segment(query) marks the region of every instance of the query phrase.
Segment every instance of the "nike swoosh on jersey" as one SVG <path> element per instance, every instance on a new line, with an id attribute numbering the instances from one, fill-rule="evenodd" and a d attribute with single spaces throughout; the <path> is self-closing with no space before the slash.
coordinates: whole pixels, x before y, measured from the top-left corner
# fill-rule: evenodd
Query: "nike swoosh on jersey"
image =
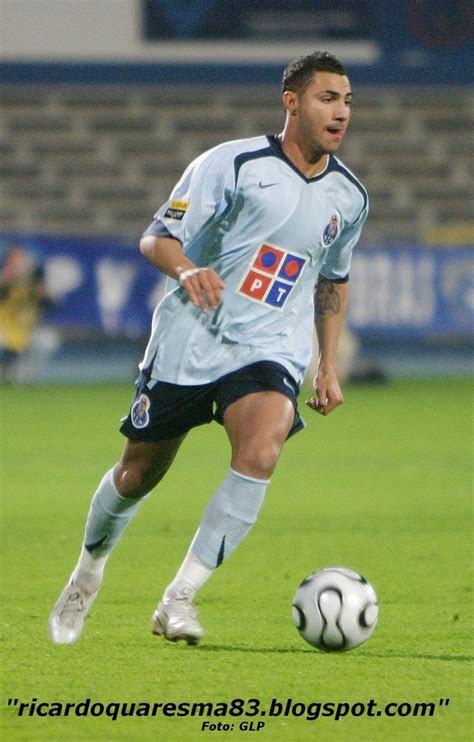
<path id="1" fill-rule="evenodd" d="M 269 183 L 263 183 L 261 180 L 258 185 L 262 189 L 267 188 L 278 184 L 277 182 Z"/>

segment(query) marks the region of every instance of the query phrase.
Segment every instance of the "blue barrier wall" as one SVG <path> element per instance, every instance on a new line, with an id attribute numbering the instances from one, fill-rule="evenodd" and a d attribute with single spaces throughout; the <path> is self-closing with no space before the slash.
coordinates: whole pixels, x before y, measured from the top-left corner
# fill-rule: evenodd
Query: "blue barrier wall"
<path id="1" fill-rule="evenodd" d="M 384 246 L 375 248 L 356 248 L 351 271 L 351 295 L 348 323 L 360 337 L 385 342 L 450 341 L 474 342 L 474 250 L 467 248 L 424 249 L 417 246 L 400 248 Z M 63 329 L 81 329 L 113 335 L 120 334 L 129 337 L 147 336 L 149 330 L 152 312 L 163 291 L 163 278 L 141 255 L 137 246 L 119 240 L 63 236 L 6 234 L 0 237 L 0 248 L 16 242 L 28 248 L 37 261 L 43 265 L 48 288 L 56 303 L 48 313 L 46 321 Z"/>

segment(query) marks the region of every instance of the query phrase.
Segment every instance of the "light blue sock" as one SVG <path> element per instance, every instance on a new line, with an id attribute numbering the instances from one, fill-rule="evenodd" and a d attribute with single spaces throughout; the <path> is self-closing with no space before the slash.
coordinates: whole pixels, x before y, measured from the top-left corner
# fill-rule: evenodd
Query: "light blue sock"
<path id="1" fill-rule="evenodd" d="M 255 522 L 264 499 L 266 489 L 270 480 L 261 480 L 250 477 L 230 469 L 226 478 L 219 488 L 206 509 L 190 550 L 203 564 L 212 569 L 218 566 L 231 555 L 247 534 Z"/>
<path id="2" fill-rule="evenodd" d="M 115 546 L 122 536 L 126 528 L 137 512 L 143 499 L 127 498 L 120 495 L 115 486 L 113 474 L 113 468 L 104 475 L 91 502 L 86 524 L 83 545 L 79 560 L 71 579 L 89 592 L 93 592 L 99 587 L 107 559 Z"/>

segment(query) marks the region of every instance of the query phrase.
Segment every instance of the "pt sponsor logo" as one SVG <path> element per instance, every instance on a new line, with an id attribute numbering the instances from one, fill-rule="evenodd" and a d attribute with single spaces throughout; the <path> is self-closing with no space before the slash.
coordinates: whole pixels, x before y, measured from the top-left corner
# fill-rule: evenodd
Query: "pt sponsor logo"
<path id="1" fill-rule="evenodd" d="M 263 244 L 258 249 L 236 292 L 245 297 L 274 309 L 282 309 L 298 281 L 304 269 L 307 259 L 300 255 L 269 244 Z"/>

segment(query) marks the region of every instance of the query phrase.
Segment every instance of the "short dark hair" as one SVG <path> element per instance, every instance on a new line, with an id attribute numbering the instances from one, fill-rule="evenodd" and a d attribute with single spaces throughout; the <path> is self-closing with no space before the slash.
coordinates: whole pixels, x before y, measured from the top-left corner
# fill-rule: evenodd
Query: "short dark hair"
<path id="1" fill-rule="evenodd" d="M 329 72 L 341 75 L 347 75 L 346 70 L 336 57 L 327 52 L 320 52 L 316 51 L 311 54 L 303 56 L 292 61 L 283 72 L 282 85 L 283 92 L 287 90 L 298 91 L 303 90 L 308 83 L 315 72 Z"/>

